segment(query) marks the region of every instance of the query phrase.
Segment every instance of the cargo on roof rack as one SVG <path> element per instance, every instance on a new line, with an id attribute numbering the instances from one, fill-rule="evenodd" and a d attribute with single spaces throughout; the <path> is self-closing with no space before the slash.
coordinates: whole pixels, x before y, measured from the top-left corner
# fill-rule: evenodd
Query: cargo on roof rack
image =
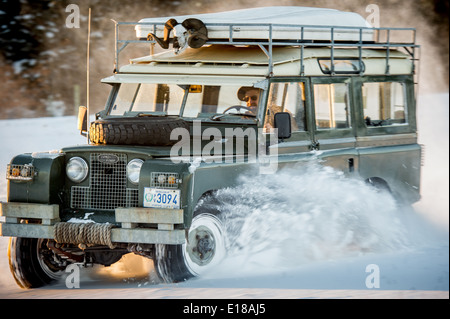
<path id="1" fill-rule="evenodd" d="M 359 29 L 363 28 L 363 41 L 373 41 L 373 32 L 370 25 L 359 14 L 329 9 L 285 6 L 287 7 L 267 7 L 237 10 L 223 12 L 185 16 L 150 18 L 142 19 L 136 27 L 136 36 L 140 39 L 146 39 L 149 33 L 155 33 L 159 38 L 163 36 L 165 22 L 171 19 L 181 22 L 187 19 L 198 19 L 208 26 L 208 38 L 217 40 L 221 39 L 246 40 L 268 40 L 270 35 L 273 40 L 322 41 L 330 41 L 332 35 L 329 27 L 325 28 L 322 26 L 344 27 L 333 34 L 335 41 L 360 41 Z M 300 26 L 309 26 L 304 28 Z"/>
<path id="2" fill-rule="evenodd" d="M 116 34 L 115 59 L 115 72 L 119 72 L 119 55 L 129 44 L 148 43 L 152 49 L 156 43 L 166 50 L 172 44 L 176 55 L 182 52 L 189 47 L 197 49 L 203 46 L 222 45 L 245 47 L 259 47 L 267 58 L 268 72 L 269 76 L 273 75 L 274 63 L 273 48 L 278 47 L 298 48 L 299 54 L 300 75 L 304 75 L 305 48 L 328 48 L 331 61 L 329 75 L 337 74 L 335 67 L 335 54 L 338 49 L 355 49 L 358 54 L 359 66 L 363 65 L 363 50 L 368 49 L 384 50 L 385 61 L 384 74 L 389 75 L 391 71 L 391 60 L 394 50 L 402 49 L 410 58 L 412 62 L 411 74 L 415 72 L 415 64 L 417 60 L 416 30 L 412 28 L 373 28 L 358 14 L 330 9 L 295 7 L 265 7 L 261 8 L 238 10 L 218 13 L 142 19 L 138 22 L 115 22 Z M 137 39 L 120 39 L 119 27 L 134 27 Z M 362 74 L 363 67 L 358 67 Z"/>

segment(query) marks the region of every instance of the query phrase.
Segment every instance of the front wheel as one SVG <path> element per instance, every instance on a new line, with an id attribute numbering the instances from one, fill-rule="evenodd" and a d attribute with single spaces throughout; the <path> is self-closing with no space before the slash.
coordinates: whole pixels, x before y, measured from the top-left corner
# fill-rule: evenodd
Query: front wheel
<path id="1" fill-rule="evenodd" d="M 16 237 L 10 239 L 8 249 L 8 257 L 10 269 L 15 280 L 20 287 L 25 289 L 36 288 L 44 286 L 58 280 L 63 276 L 65 267 L 62 267 L 55 262 L 54 254 L 47 246 L 47 239 L 23 238 L 14 238 Z"/>
<path id="2" fill-rule="evenodd" d="M 224 228 L 221 220 L 216 215 L 209 213 L 198 213 L 193 219 L 187 238 L 187 243 L 180 245 L 156 245 L 156 249 L 155 268 L 160 278 L 167 283 L 183 281 L 193 277 L 200 276 L 217 266 L 224 258 L 226 254 L 226 246 L 224 232 Z"/>

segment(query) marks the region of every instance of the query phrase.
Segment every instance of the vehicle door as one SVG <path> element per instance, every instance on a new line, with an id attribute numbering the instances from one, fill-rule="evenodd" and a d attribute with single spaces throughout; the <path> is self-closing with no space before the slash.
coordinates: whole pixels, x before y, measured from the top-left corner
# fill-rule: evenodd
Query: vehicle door
<path id="1" fill-rule="evenodd" d="M 356 132 L 354 120 L 355 119 L 352 77 L 316 77 L 311 79 L 312 123 L 312 143 L 313 149 L 319 151 L 320 158 L 325 159 L 325 165 L 331 166 L 346 173 L 352 173 L 357 170 L 358 164 L 358 154 L 355 148 L 356 144 Z"/>
<path id="2" fill-rule="evenodd" d="M 310 152 L 312 139 L 310 105 L 310 96 L 309 83 L 307 78 L 299 78 L 282 78 L 272 79 L 269 85 L 268 93 L 266 98 L 267 100 L 263 125 L 263 132 L 267 135 L 273 135 L 275 131 L 275 115 L 282 112 L 290 114 L 290 125 L 291 133 L 290 137 L 277 141 L 276 145 L 278 156 L 308 152 Z"/>

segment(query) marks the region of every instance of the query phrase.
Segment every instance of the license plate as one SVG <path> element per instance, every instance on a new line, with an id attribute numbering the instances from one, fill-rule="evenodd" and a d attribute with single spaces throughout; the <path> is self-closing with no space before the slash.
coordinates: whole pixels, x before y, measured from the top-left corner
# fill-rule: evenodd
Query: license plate
<path id="1" fill-rule="evenodd" d="M 143 205 L 144 207 L 155 208 L 178 209 L 180 208 L 180 190 L 159 189 L 155 188 L 144 188 L 144 200 Z"/>

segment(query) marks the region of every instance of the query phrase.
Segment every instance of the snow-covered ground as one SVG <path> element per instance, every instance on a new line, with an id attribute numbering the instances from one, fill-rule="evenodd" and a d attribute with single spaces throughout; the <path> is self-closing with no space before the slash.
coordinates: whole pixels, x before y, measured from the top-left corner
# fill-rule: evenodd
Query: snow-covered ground
<path id="1" fill-rule="evenodd" d="M 269 200 L 275 191 L 261 179 L 257 191 L 246 179 L 246 198 L 253 196 L 256 202 L 262 193 L 266 199 L 261 207 L 236 206 L 229 209 L 250 211 L 244 218 L 243 232 L 234 241 L 251 249 L 235 249 L 233 255 L 212 273 L 200 278 L 176 284 L 162 284 L 156 279 L 151 261 L 131 254 L 125 256 L 123 260 L 110 267 L 96 267 L 83 271 L 79 289 L 67 289 L 63 282 L 49 287 L 27 291 L 19 289 L 10 275 L 6 255 L 8 238 L 0 238 L 0 298 L 170 298 L 233 299 L 338 298 L 449 298 L 449 134 L 449 94 L 420 95 L 418 113 L 420 143 L 425 144 L 425 158 L 422 176 L 422 200 L 414 206 L 414 211 L 398 212 L 394 203 L 387 198 L 373 196 L 332 171 L 319 172 L 288 177 L 308 179 L 316 184 L 303 190 L 302 194 L 291 194 L 290 199 L 281 210 Z M 4 178 L 6 165 L 13 156 L 21 153 L 53 150 L 69 145 L 86 143 L 86 139 L 77 134 L 75 117 L 0 120 L 0 201 L 6 201 L 6 182 Z M 292 181 L 283 175 L 275 178 L 277 185 L 284 188 L 285 192 L 295 192 Z M 367 208 L 356 212 L 350 208 L 355 201 L 364 198 Z M 325 182 L 330 193 L 320 196 L 320 188 Z M 271 225 L 261 222 L 261 210 Z M 309 214 L 295 213 L 302 208 L 309 209 Z M 379 273 L 379 287 L 372 278 Z M 332 210 L 331 203 L 338 203 Z"/>

